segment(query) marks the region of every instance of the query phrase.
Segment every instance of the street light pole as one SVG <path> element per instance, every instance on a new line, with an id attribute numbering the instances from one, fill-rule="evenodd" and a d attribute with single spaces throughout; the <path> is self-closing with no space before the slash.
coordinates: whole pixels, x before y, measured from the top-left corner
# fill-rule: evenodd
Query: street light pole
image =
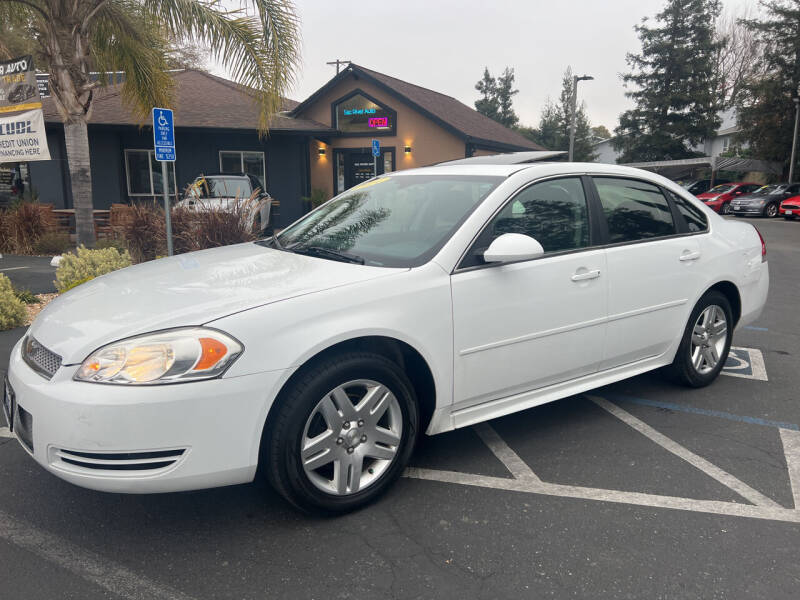
<path id="1" fill-rule="evenodd" d="M 576 127 L 577 90 L 577 85 L 579 81 L 588 80 L 592 80 L 595 78 L 586 75 L 580 76 L 574 75 L 573 78 L 572 95 L 571 118 L 570 123 L 569 146 L 568 158 L 569 162 L 573 162 L 574 150 L 574 146 Z"/>
<path id="2" fill-rule="evenodd" d="M 800 123 L 800 97 L 794 97 L 793 101 L 795 105 L 795 118 L 793 138 L 789 174 L 789 183 L 793 182 L 794 171 L 796 160 L 796 150 L 798 139 L 798 126 Z M 800 88 L 798 88 L 798 94 L 800 94 Z"/>

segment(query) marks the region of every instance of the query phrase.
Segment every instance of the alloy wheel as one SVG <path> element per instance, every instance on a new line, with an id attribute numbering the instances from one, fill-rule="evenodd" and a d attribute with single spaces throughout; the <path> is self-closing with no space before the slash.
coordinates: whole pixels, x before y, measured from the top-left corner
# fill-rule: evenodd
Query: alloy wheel
<path id="1" fill-rule="evenodd" d="M 730 202 L 723 203 L 723 204 L 720 212 L 724 215 L 730 215 L 732 211 L 731 207 Z"/>
<path id="2" fill-rule="evenodd" d="M 704 375 L 712 371 L 716 368 L 725 349 L 727 338 L 727 322 L 724 310 L 720 306 L 713 304 L 705 308 L 698 317 L 692 332 L 690 348 L 690 354 L 693 367 L 700 374 Z"/>
<path id="3" fill-rule="evenodd" d="M 770 204 L 766 209 L 766 216 L 771 218 L 776 216 L 778 212 L 778 206 L 775 204 Z"/>
<path id="4" fill-rule="evenodd" d="M 403 428 L 403 417 L 399 402 L 393 393 L 381 383 L 370 380 L 354 380 L 338 386 L 325 395 L 317 404 L 306 421 L 299 450 L 301 463 L 310 482 L 323 492 L 340 496 L 353 494 L 373 485 L 394 461 L 402 438 Z"/>

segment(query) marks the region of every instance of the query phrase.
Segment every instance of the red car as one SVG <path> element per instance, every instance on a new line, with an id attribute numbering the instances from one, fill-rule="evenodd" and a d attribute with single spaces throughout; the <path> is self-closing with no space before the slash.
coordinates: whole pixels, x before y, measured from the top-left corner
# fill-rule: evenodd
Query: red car
<path id="1" fill-rule="evenodd" d="M 781 204 L 779 210 L 779 214 L 788 220 L 792 220 L 799 216 L 800 216 L 800 195 L 796 195 L 785 200 Z"/>
<path id="2" fill-rule="evenodd" d="M 716 212 L 722 214 L 730 214 L 730 203 L 732 199 L 741 195 L 751 193 L 763 185 L 746 182 L 739 182 L 737 183 L 726 183 L 718 185 L 706 192 L 696 197 L 701 200 L 709 207 Z"/>

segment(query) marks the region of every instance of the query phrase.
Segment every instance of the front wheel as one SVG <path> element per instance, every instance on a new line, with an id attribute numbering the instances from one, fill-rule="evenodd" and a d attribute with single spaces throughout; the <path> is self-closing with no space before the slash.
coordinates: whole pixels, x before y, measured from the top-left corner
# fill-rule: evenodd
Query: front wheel
<path id="1" fill-rule="evenodd" d="M 778 215 L 779 210 L 778 205 L 773 203 L 767 206 L 764 211 L 764 216 L 769 218 L 773 218 Z"/>
<path id="2" fill-rule="evenodd" d="M 413 388 L 405 374 L 395 363 L 379 355 L 368 353 L 349 353 L 327 358 L 299 375 L 281 395 L 262 442 L 262 463 L 272 486 L 292 504 L 303 511 L 332 514 L 351 511 L 375 500 L 400 476 L 413 450 L 417 436 L 418 412 Z"/>
<path id="3" fill-rule="evenodd" d="M 732 211 L 731 207 L 730 202 L 724 202 L 720 210 L 720 213 L 724 215 L 730 215 Z"/>
<path id="4" fill-rule="evenodd" d="M 724 366 L 730 350 L 733 321 L 731 306 L 726 296 L 719 291 L 710 291 L 700 299 L 692 312 L 684 332 L 682 340 L 670 369 L 675 377 L 682 383 L 691 387 L 705 387 L 715 380 Z"/>

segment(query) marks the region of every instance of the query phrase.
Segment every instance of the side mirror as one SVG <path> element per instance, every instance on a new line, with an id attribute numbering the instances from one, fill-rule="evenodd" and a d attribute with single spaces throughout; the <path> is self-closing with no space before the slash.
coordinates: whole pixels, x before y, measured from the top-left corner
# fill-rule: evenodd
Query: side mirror
<path id="1" fill-rule="evenodd" d="M 494 263 L 513 262 L 538 258 L 544 254 L 544 250 L 540 243 L 532 237 L 526 235 L 515 233 L 508 233 L 500 236 L 493 241 L 483 255 L 484 260 L 488 263 Z"/>

